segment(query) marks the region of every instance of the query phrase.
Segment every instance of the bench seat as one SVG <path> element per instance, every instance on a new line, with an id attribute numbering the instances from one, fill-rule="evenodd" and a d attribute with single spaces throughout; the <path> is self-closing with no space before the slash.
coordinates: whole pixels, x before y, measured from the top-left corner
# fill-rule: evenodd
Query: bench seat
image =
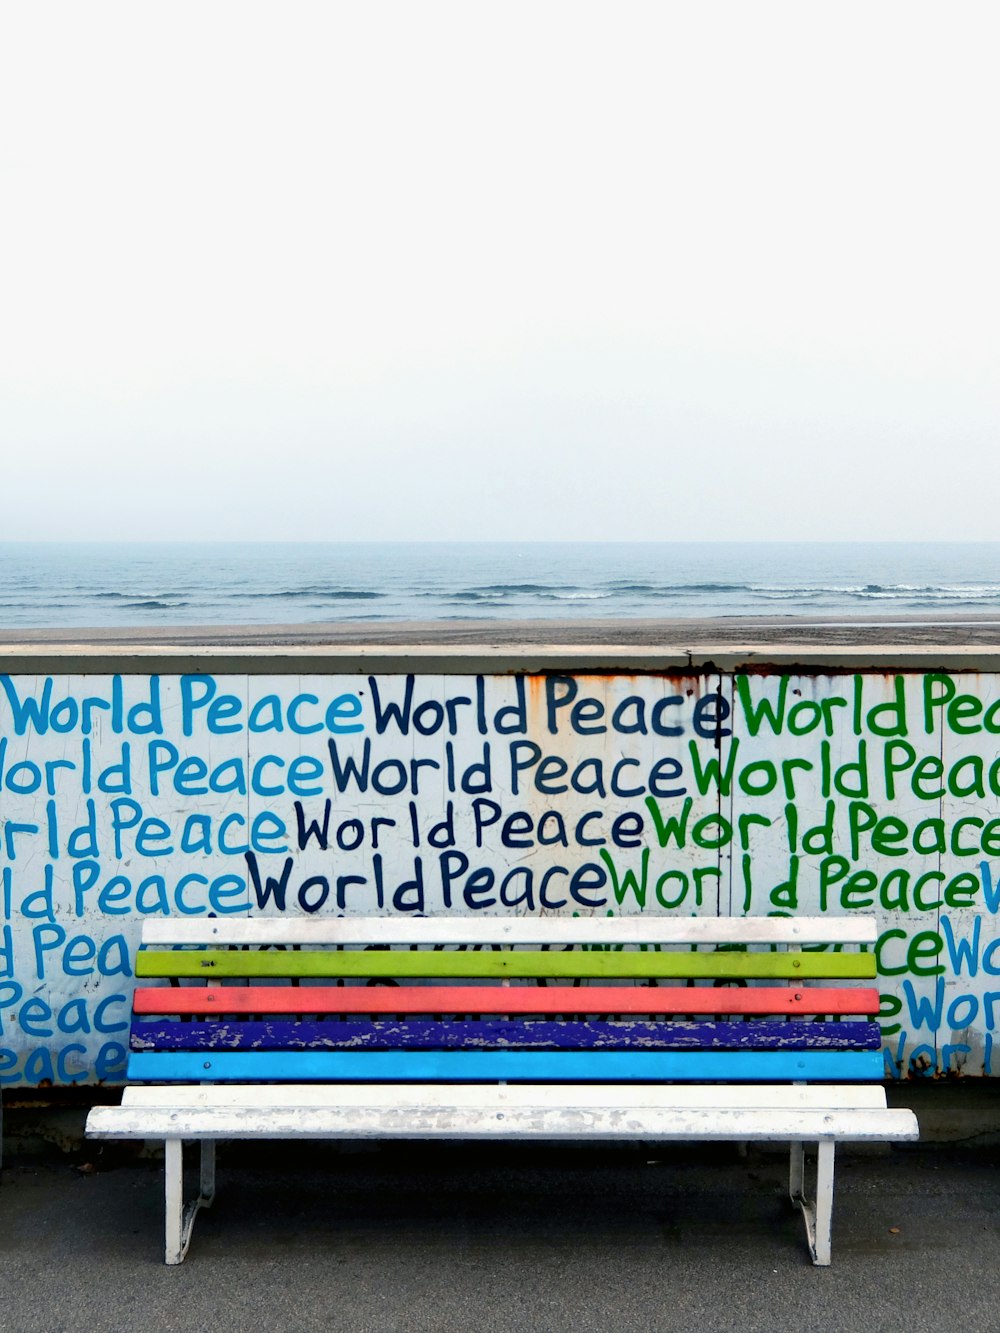
<path id="1" fill-rule="evenodd" d="M 913 1117 L 909 1111 L 887 1109 L 884 1089 L 833 1086 L 726 1088 L 723 1099 L 717 1085 L 677 1087 L 601 1085 L 560 1087 L 557 1091 L 547 1085 L 441 1087 L 384 1084 L 367 1087 L 347 1085 L 336 1090 L 312 1085 L 263 1086 L 259 1085 L 126 1089 L 121 1106 L 94 1108 L 87 1132 L 96 1137 L 182 1137 L 195 1139 L 308 1138 L 347 1139 L 380 1138 L 548 1139 L 773 1141 L 878 1140 L 912 1137 Z"/>
<path id="2" fill-rule="evenodd" d="M 129 1077 L 120 1107 L 94 1107 L 86 1128 L 90 1137 L 163 1139 L 166 1150 L 166 1262 L 179 1264 L 188 1249 L 195 1213 L 214 1196 L 214 1145 L 218 1139 L 503 1139 L 571 1141 L 779 1141 L 791 1144 L 789 1194 L 803 1212 L 813 1262 L 830 1263 L 835 1143 L 913 1140 L 918 1130 L 912 1112 L 887 1108 L 878 1025 L 860 1018 L 876 1013 L 871 919 L 613 919 L 194 921 L 147 923 L 136 975 L 159 983 L 136 988 Z M 185 1206 L 182 1197 L 184 1140 L 202 1142 L 201 1193 Z M 816 1202 L 806 1198 L 804 1144 L 817 1144 Z"/>

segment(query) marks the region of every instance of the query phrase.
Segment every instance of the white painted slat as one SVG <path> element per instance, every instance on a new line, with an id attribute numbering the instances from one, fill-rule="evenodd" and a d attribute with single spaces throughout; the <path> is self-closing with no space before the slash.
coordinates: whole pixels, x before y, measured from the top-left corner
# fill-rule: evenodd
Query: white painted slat
<path id="1" fill-rule="evenodd" d="M 722 1107 L 736 1109 L 886 1109 L 886 1093 L 882 1085 L 570 1085 L 562 1086 L 519 1084 L 502 1085 L 396 1084 L 351 1085 L 233 1085 L 130 1086 L 124 1090 L 122 1105 L 129 1108 L 246 1108 L 254 1110 L 335 1107 L 400 1108 L 535 1107 L 563 1109 L 632 1107 L 693 1109 Z"/>
<path id="2" fill-rule="evenodd" d="M 772 918 L 768 917 L 624 917 L 562 918 L 558 917 L 480 918 L 437 917 L 425 918 L 388 917 L 303 919 L 243 918 L 156 919 L 143 924 L 142 940 L 145 945 L 241 945 L 486 944 L 553 945 L 584 944 L 646 944 L 711 945 L 731 943 L 762 944 L 872 944 L 878 937 L 873 916 L 852 915 L 843 917 Z"/>
<path id="3" fill-rule="evenodd" d="M 515 1107 L 499 1112 L 491 1105 L 486 1107 L 438 1108 L 307 1108 L 255 1111 L 245 1108 L 132 1109 L 124 1107 L 99 1107 L 91 1111 L 87 1124 L 88 1136 L 100 1138 L 211 1138 L 234 1139 L 349 1138 L 594 1139 L 785 1141 L 866 1140 L 906 1140 L 918 1137 L 914 1114 L 904 1110 L 767 1110 L 755 1109 L 561 1108 Z"/>

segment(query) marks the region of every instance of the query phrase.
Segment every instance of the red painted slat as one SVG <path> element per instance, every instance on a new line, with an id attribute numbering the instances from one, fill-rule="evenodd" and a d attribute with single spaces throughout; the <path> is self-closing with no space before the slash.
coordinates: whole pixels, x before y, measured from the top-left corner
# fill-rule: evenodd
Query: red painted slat
<path id="1" fill-rule="evenodd" d="M 874 988 L 800 987 L 550 987 L 447 986 L 423 987 L 150 987 L 135 990 L 134 1010 L 140 1014 L 277 1014 L 281 1013 L 504 1014 L 680 1013 L 685 1014 L 827 1014 L 864 1015 L 878 1013 L 879 995 Z"/>

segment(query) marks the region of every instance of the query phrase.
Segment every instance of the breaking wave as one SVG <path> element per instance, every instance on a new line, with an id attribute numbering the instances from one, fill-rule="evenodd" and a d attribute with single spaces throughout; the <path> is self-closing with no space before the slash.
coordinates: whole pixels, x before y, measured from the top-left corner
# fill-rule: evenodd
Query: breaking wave
<path id="1" fill-rule="evenodd" d="M 725 544 L 533 544 L 522 545 L 370 544 L 203 546 L 103 546 L 0 543 L 0 627 L 180 624 L 285 624 L 365 620 L 642 618 L 920 613 L 1000 612 L 1000 543 L 919 545 Z"/>

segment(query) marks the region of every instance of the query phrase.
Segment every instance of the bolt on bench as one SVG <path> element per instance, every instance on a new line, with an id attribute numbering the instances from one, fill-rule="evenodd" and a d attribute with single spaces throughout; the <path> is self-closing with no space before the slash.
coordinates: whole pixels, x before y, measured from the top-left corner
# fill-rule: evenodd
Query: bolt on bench
<path id="1" fill-rule="evenodd" d="M 215 919 L 146 922 L 135 972 L 162 984 L 136 988 L 128 1079 L 121 1106 L 93 1108 L 86 1123 L 89 1137 L 165 1140 L 166 1263 L 179 1264 L 187 1252 L 196 1211 L 214 1198 L 215 1142 L 222 1139 L 321 1138 L 788 1141 L 791 1149 L 789 1194 L 802 1211 L 813 1263 L 829 1265 L 836 1142 L 913 1140 L 919 1133 L 911 1111 L 887 1109 L 878 1024 L 857 1019 L 877 1013 L 878 991 L 857 982 L 874 977 L 874 954 L 844 947 L 869 945 L 877 938 L 873 917 L 803 918 Z M 183 1200 L 183 1140 L 201 1141 L 201 1194 L 186 1206 Z M 806 1198 L 804 1144 L 818 1143 L 815 1204 Z"/>

